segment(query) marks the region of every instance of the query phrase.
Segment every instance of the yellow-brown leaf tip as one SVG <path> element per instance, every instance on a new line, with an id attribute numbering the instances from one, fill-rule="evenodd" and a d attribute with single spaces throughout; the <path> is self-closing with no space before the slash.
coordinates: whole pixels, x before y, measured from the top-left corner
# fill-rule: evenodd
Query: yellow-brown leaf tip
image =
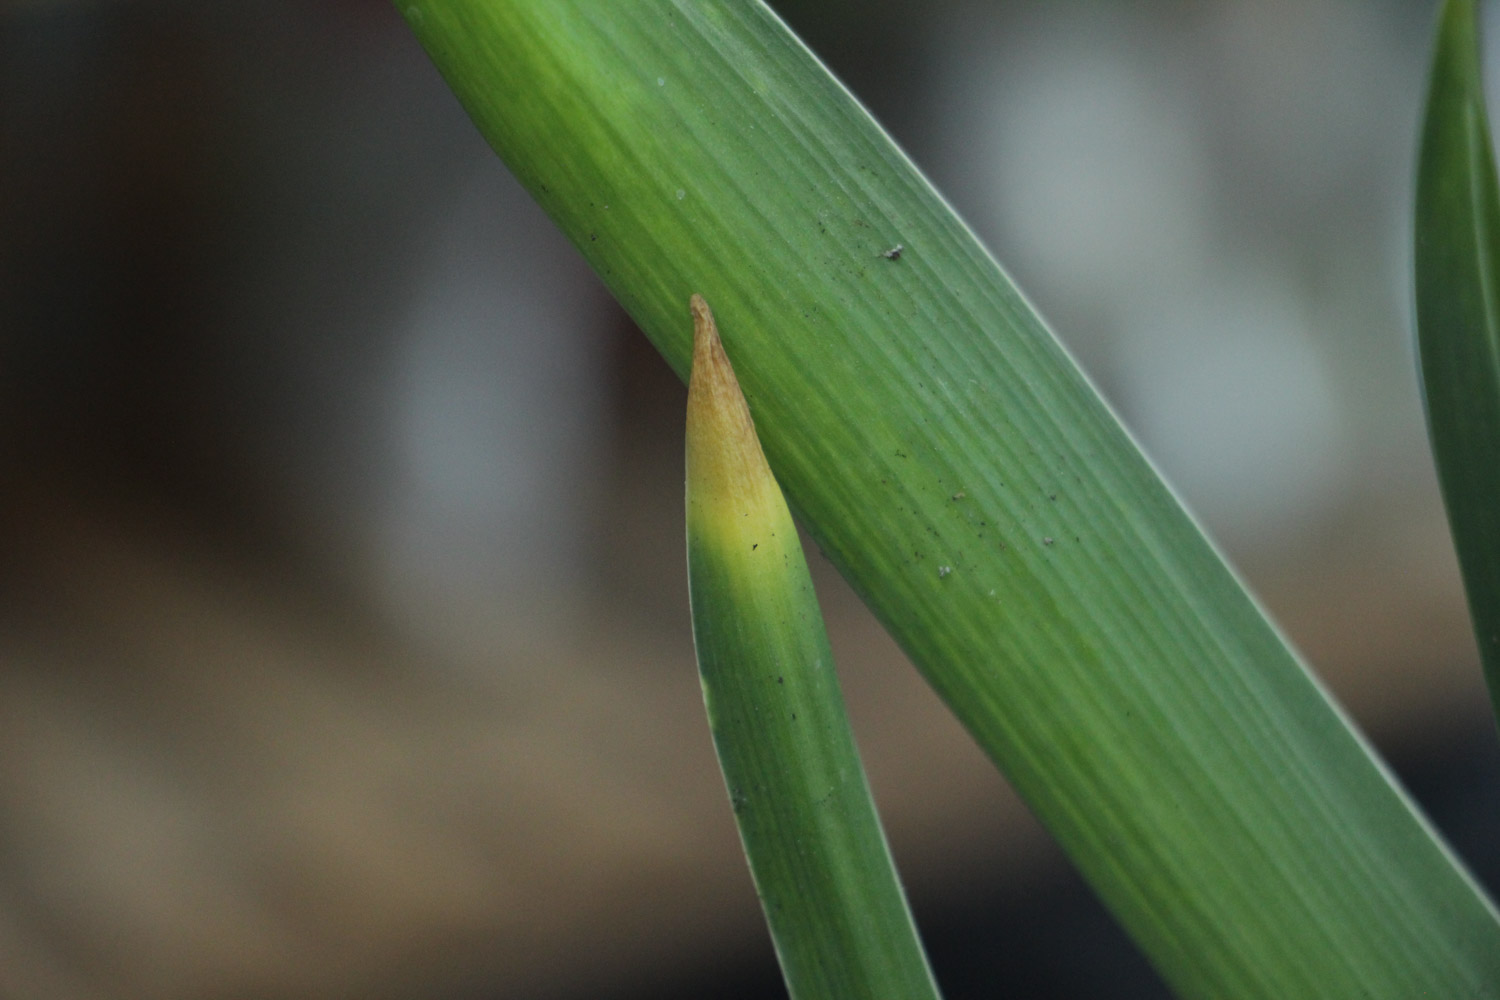
<path id="1" fill-rule="evenodd" d="M 702 422 L 716 427 L 712 434 L 722 442 L 721 447 L 751 448 L 758 453 L 759 446 L 748 409 L 732 366 L 725 351 L 711 310 L 702 295 L 693 294 L 689 302 L 694 324 L 694 348 L 689 390 L 689 423 Z"/>
<path id="2" fill-rule="evenodd" d="M 711 310 L 701 295 L 694 294 L 689 301 L 694 324 L 694 355 L 689 387 L 686 442 L 688 490 L 690 513 L 705 516 L 711 511 L 742 518 L 755 510 L 761 518 L 778 505 L 785 509 L 761 448 L 746 402 L 722 343 Z"/>
<path id="3" fill-rule="evenodd" d="M 702 369 L 706 372 L 711 368 L 719 370 L 716 375 L 727 369 L 729 380 L 734 381 L 733 372 L 722 344 L 712 312 L 706 301 L 700 294 L 693 293 L 689 304 L 694 326 L 694 346 L 693 371 L 695 375 Z"/>

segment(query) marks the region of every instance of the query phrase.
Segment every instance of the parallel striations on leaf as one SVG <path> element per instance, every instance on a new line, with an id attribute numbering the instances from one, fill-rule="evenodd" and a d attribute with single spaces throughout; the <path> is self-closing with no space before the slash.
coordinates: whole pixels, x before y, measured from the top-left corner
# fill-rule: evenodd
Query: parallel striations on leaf
<path id="1" fill-rule="evenodd" d="M 692 351 L 679 316 L 689 293 L 702 291 L 733 338 L 734 361 L 767 455 L 803 524 L 1027 801 L 1179 994 L 1198 998 L 1500 996 L 1500 919 L 1284 642 L 1004 273 L 890 139 L 765 6 L 743 0 L 648 0 L 610 5 L 586 0 L 407 0 L 407 19 L 489 142 L 580 250 L 676 371 L 686 377 Z M 898 243 L 905 247 L 898 264 L 880 256 Z"/>

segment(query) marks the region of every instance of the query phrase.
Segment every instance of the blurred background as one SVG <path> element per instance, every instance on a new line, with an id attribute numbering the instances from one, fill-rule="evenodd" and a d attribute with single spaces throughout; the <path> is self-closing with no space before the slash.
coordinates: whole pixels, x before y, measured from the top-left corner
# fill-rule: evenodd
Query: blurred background
<path id="1" fill-rule="evenodd" d="M 692 658 L 681 522 L 683 387 L 487 149 L 389 4 L 378 2 L 9 2 L 0 15 L 0 996 L 26 998 L 777 996 L 782 991 L 711 752 Z M 883 121 L 1015 276 L 1272 612 L 1481 878 L 1500 886 L 1500 759 L 1422 425 L 1409 336 L 1409 197 L 1432 3 L 1382 0 L 1007 3 L 783 0 L 774 5 Z M 1020 804 L 825 563 L 814 567 L 870 777 L 947 996 L 1164 997 L 1165 991 Z"/>

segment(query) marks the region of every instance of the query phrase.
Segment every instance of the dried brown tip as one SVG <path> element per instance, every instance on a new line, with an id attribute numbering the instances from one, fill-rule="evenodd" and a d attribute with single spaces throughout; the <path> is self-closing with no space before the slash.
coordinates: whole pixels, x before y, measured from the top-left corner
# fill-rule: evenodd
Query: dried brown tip
<path id="1" fill-rule="evenodd" d="M 700 365 L 711 362 L 715 367 L 728 365 L 727 355 L 724 354 L 722 344 L 712 312 L 706 301 L 700 294 L 695 293 L 691 296 L 689 304 L 694 326 L 694 361 L 693 366 L 696 371 Z"/>
<path id="2" fill-rule="evenodd" d="M 693 397 L 698 397 L 698 405 L 717 412 L 717 420 L 743 425 L 741 433 L 747 433 L 753 438 L 749 414 L 731 364 L 726 354 L 711 310 L 703 297 L 695 292 L 690 299 L 690 309 L 694 323 L 694 347 L 692 371 L 690 382 L 690 412 L 695 409 Z"/>
<path id="3" fill-rule="evenodd" d="M 765 494 L 776 489 L 753 426 L 749 410 L 721 340 L 711 310 L 701 295 L 694 294 L 689 301 L 694 323 L 694 355 L 688 395 L 686 443 L 689 497 L 718 497 L 716 503 L 730 502 L 741 506 L 757 496 L 763 503 Z"/>

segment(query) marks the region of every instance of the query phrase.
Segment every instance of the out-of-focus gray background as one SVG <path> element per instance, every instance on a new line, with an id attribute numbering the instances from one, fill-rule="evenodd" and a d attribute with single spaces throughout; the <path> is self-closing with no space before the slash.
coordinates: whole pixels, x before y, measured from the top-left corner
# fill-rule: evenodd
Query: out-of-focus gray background
<path id="1" fill-rule="evenodd" d="M 703 724 L 687 616 L 681 517 L 681 386 L 488 150 L 386 3 L 10 2 L 0 16 L 0 996 L 24 998 L 774 996 L 779 986 Z M 1431 3 L 1345 0 L 975 4 L 788 0 L 777 7 L 888 126 L 1017 278 L 1271 610 L 1484 878 L 1497 880 L 1500 762 L 1420 418 L 1409 331 L 1407 215 Z M 1163 996 L 1155 981 L 1003 783 L 825 564 L 815 567 L 866 763 L 940 976 L 950 996 Z"/>

